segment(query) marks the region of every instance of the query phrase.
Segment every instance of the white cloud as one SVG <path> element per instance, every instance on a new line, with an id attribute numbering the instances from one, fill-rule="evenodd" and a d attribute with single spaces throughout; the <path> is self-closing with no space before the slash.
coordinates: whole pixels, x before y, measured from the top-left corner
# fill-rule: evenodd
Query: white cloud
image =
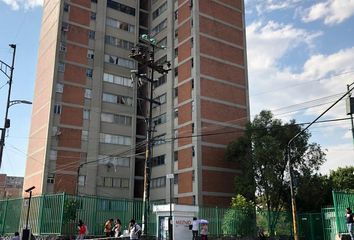
<path id="1" fill-rule="evenodd" d="M 338 24 L 344 21 L 354 15 L 354 0 L 328 0 L 324 2 L 318 3 L 305 10 L 302 20 L 305 22 L 310 22 L 322 19 L 326 25 L 331 25 Z"/>
<path id="2" fill-rule="evenodd" d="M 326 155 L 327 161 L 321 167 L 320 172 L 324 174 L 329 174 L 330 170 L 335 170 L 339 168 L 337 167 L 354 166 L 354 151 L 353 144 L 349 143 L 348 144 L 344 144 L 329 146 L 325 146 L 323 147 L 328 149 L 327 156 Z"/>
<path id="3" fill-rule="evenodd" d="M 6 4 L 10 6 L 12 10 L 18 10 L 21 8 L 27 9 L 31 9 L 36 7 L 44 5 L 43 4 L 43 0 L 0 0 L 2 1 Z"/>
<path id="4" fill-rule="evenodd" d="M 246 1 L 246 9 L 255 7 L 255 10 L 256 8 L 258 14 L 261 15 L 264 13 L 272 12 L 273 11 L 289 9 L 295 7 L 296 7 L 297 4 L 301 2 L 301 0 L 276 0 L 256 1 L 258 0 L 253 1 L 249 0 L 250 1 Z"/>

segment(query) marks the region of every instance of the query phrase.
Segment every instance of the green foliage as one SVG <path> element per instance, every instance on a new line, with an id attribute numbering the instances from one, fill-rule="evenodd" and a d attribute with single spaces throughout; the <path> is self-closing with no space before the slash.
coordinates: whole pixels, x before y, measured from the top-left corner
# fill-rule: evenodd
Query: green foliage
<path id="1" fill-rule="evenodd" d="M 353 185 L 354 177 L 354 166 L 350 166 L 352 167 L 338 168 L 337 170 L 333 171 L 330 172 L 330 176 L 329 177 L 332 184 L 332 186 L 333 190 L 344 191 L 353 191 L 354 189 L 354 183 Z"/>
<path id="2" fill-rule="evenodd" d="M 255 204 L 241 195 L 238 195 L 234 198 L 232 198 L 231 208 L 225 213 L 222 225 L 223 235 L 233 235 L 238 237 L 254 235 L 255 231 Z"/>
<path id="3" fill-rule="evenodd" d="M 287 168 L 288 160 L 287 156 L 288 142 L 303 129 L 293 121 L 289 123 L 283 124 L 281 120 L 273 118 L 273 114 L 269 111 L 263 111 L 256 115 L 253 121 L 247 125 L 244 136 L 236 140 L 228 145 L 225 156 L 227 160 L 237 162 L 243 172 L 235 180 L 235 186 L 236 194 L 240 194 L 251 200 L 256 200 L 255 193 L 257 193 L 257 199 L 263 202 L 256 202 L 265 206 L 264 210 L 271 212 L 278 212 L 289 206 L 289 176 L 287 172 Z M 308 143 L 311 134 L 307 131 L 303 131 L 291 144 L 291 162 L 294 172 L 294 176 L 298 179 L 305 175 L 311 175 L 318 170 L 325 160 L 325 154 L 317 143 Z M 274 232 L 278 218 L 278 214 L 268 214 L 268 221 L 270 234 L 274 236 Z"/>
<path id="4" fill-rule="evenodd" d="M 75 199 L 65 199 L 64 205 L 63 218 L 63 224 L 70 223 L 70 222 L 74 222 L 76 219 L 77 208 L 78 210 L 79 208 L 79 202 Z"/>

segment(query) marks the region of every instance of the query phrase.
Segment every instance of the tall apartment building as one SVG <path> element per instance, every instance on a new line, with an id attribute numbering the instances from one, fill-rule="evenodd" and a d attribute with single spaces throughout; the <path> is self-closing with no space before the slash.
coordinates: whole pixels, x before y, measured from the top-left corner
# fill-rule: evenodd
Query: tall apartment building
<path id="1" fill-rule="evenodd" d="M 10 198 L 14 198 L 21 197 L 22 195 L 23 189 L 23 182 L 24 178 L 22 177 L 7 176 L 6 174 L 0 174 L 0 199 Z"/>
<path id="2" fill-rule="evenodd" d="M 227 144 L 241 134 L 249 114 L 244 12 L 243 0 L 49 0 L 45 0 L 44 4 L 37 72 L 25 181 L 25 188 L 35 185 L 37 194 L 59 192 L 75 193 L 117 198 L 143 198 L 144 144 L 146 127 L 147 103 L 139 97 L 146 92 L 130 71 L 138 69 L 138 64 L 129 57 L 130 49 L 139 42 L 139 35 L 148 34 L 156 39 L 159 45 L 165 45 L 167 49 L 156 49 L 155 58 L 159 63 L 171 61 L 172 69 L 166 76 L 155 73 L 154 96 L 162 104 L 153 106 L 154 139 L 150 201 L 161 202 L 168 201 L 171 185 L 174 199 L 179 204 L 229 205 L 234 189 L 233 179 L 238 172 L 237 165 L 224 160 L 223 156 Z M 171 184 L 165 177 L 172 172 L 175 177 Z"/>

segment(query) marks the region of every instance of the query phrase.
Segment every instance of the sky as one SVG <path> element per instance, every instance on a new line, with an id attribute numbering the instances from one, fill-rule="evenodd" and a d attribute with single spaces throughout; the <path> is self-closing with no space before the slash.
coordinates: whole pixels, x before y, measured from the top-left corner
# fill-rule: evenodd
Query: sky
<path id="1" fill-rule="evenodd" d="M 275 118 L 282 119 L 285 123 L 294 118 L 298 123 L 312 122 L 347 91 L 347 84 L 354 83 L 354 0 L 245 0 L 248 72 L 251 119 L 263 109 L 272 111 Z M 42 5 L 42 0 L 0 0 L 0 60 L 10 64 L 12 56 L 12 50 L 8 45 L 14 42 L 17 46 L 16 57 L 11 99 L 32 100 L 33 96 L 39 39 Z M 328 174 L 331 170 L 335 170 L 339 167 L 354 166 L 354 147 L 350 120 L 339 120 L 331 122 L 315 124 L 309 128 L 312 135 L 310 141 L 318 143 L 326 150 L 327 160 L 320 170 L 321 174 Z M 27 155 L 31 110 L 31 105 L 19 104 L 12 106 L 9 110 L 9 117 L 11 121 L 11 127 L 7 133 L 2 165 L 0 171 L 11 176 L 24 176 Z M 8 88 L 7 80 L 4 74 L 0 73 L 0 125 L 3 126 Z M 344 99 L 337 104 L 319 120 L 331 120 L 347 118 Z"/>

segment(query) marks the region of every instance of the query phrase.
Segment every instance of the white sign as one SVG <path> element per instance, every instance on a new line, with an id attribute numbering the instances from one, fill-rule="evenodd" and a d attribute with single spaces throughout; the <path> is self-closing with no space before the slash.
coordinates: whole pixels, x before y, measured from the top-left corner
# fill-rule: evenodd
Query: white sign
<path id="1" fill-rule="evenodd" d="M 173 225 L 174 239 L 191 239 L 192 237 L 192 232 L 193 231 L 189 230 L 189 225 L 193 224 L 192 223 L 192 217 L 186 217 L 176 216 L 173 218 L 174 222 Z"/>

